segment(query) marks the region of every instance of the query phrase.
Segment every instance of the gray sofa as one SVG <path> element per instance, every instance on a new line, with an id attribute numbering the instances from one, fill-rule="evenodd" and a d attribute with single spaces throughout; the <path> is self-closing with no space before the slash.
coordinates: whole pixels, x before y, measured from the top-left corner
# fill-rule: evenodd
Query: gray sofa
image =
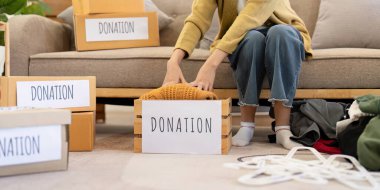
<path id="1" fill-rule="evenodd" d="M 160 32 L 161 47 L 152 47 L 81 52 L 71 51 L 70 41 L 73 31 L 68 25 L 59 23 L 43 17 L 35 16 L 18 16 L 10 19 L 10 54 L 11 76 L 97 76 L 97 98 L 135 98 L 147 91 L 161 85 L 166 71 L 166 63 L 171 54 L 173 47 L 182 27 L 184 20 L 191 10 L 191 0 L 153 0 L 159 8 L 176 20 Z M 344 99 L 352 98 L 359 95 L 371 93 L 380 95 L 380 49 L 342 48 L 338 49 L 316 49 L 312 60 L 305 61 L 302 66 L 296 98 L 311 98 Z M 231 69 L 226 59 L 218 69 L 215 84 L 215 92 L 222 98 L 227 97 L 238 98 Z M 320 0 L 290 0 L 292 7 L 305 22 L 309 32 L 313 34 L 318 15 Z M 196 49 L 191 57 L 185 60 L 181 66 L 188 81 L 195 79 L 198 70 L 209 55 L 209 51 L 204 49 Z M 263 90 L 262 98 L 268 97 L 269 90 Z M 268 88 L 267 83 L 263 86 Z"/>

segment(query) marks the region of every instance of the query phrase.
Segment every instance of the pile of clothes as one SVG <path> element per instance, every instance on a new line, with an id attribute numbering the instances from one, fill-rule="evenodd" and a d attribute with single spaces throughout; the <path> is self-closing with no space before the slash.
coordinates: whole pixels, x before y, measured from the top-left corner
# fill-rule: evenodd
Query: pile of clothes
<path id="1" fill-rule="evenodd" d="M 336 102 L 330 102 L 320 99 L 312 99 L 294 102 L 291 115 L 291 130 L 294 136 L 290 138 L 294 141 L 309 147 L 313 147 L 319 151 L 324 153 L 335 154 L 343 154 L 353 156 L 359 159 L 360 163 L 369 170 L 380 171 L 380 96 L 368 95 L 357 97 L 352 104 L 348 104 Z M 271 109 L 270 114 L 274 119 L 274 113 Z"/>

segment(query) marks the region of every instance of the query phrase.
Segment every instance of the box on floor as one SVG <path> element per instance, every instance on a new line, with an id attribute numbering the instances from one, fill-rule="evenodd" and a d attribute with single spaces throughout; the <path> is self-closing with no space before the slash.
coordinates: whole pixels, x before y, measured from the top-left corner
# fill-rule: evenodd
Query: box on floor
<path id="1" fill-rule="evenodd" d="M 94 144 L 95 127 L 96 95 L 96 77 L 31 77 L 15 76 L 13 77 L 0 77 L 0 90 L 1 94 L 0 99 L 0 106 L 25 106 L 29 107 L 50 106 L 59 106 L 57 108 L 64 108 L 72 111 L 72 123 L 70 126 L 69 147 L 69 151 L 92 151 Z M 88 93 L 88 97 L 79 97 L 80 99 L 84 98 L 85 102 L 84 106 L 74 107 L 78 99 L 76 96 Z M 69 102 L 72 103 L 70 107 L 63 99 L 66 91 L 73 95 L 72 99 L 67 98 Z M 63 85 L 72 84 L 64 88 Z M 88 90 L 83 91 L 83 87 Z M 18 87 L 21 91 L 17 91 Z M 61 104 L 56 105 L 57 102 Z"/>
<path id="2" fill-rule="evenodd" d="M 227 99 L 225 100 L 221 100 L 221 117 L 221 126 L 217 126 L 221 128 L 221 145 L 220 150 L 221 154 L 228 154 L 230 150 L 231 146 L 232 134 L 232 118 L 231 114 L 232 106 L 231 99 Z M 143 131 L 142 127 L 143 109 L 142 103 L 144 101 L 139 99 L 134 101 L 134 152 L 139 153 L 143 152 Z M 165 101 L 170 102 L 174 101 L 166 101 L 168 100 L 163 101 L 161 100 L 162 107 L 166 107 L 165 105 Z M 162 117 L 172 118 L 172 116 L 168 116 L 162 113 Z M 184 105 L 179 105 L 182 106 L 175 110 L 179 110 Z M 176 126 L 178 128 L 178 122 Z M 171 143 L 177 143 L 176 141 Z M 154 101 L 153 99 L 149 101 Z M 187 124 L 186 129 L 187 131 Z"/>
<path id="3" fill-rule="evenodd" d="M 0 176 L 6 176 L 33 173 L 52 171 L 67 170 L 68 164 L 68 126 L 71 122 L 71 113 L 69 110 L 55 109 L 22 109 L 14 108 L 0 108 Z"/>
<path id="4" fill-rule="evenodd" d="M 69 134 L 70 134 L 69 150 L 72 151 L 92 151 L 94 147 L 95 135 L 95 112 L 79 112 L 75 113 L 72 113 L 72 123 L 70 126 Z"/>
<path id="5" fill-rule="evenodd" d="M 64 82 L 66 81 L 83 82 L 87 85 L 88 83 L 89 97 L 89 101 L 87 106 L 79 106 L 73 105 L 69 107 L 66 105 L 60 106 L 73 112 L 82 111 L 96 111 L 96 78 L 91 76 L 78 77 L 72 76 L 66 76 L 62 77 L 58 76 L 27 76 L 11 76 L 9 77 L 0 77 L 0 89 L 1 93 L 0 100 L 0 106 L 24 106 L 37 107 L 34 105 L 40 106 L 44 103 L 52 103 L 60 101 L 60 102 L 64 99 L 63 95 L 68 93 L 73 94 L 74 97 L 65 97 L 69 100 L 67 101 L 75 99 L 78 94 L 73 90 L 77 90 L 75 85 L 70 84 L 71 87 Z M 28 85 L 29 89 L 26 90 L 26 97 L 30 100 L 24 105 L 20 105 L 20 102 L 17 101 L 18 95 L 17 87 L 22 84 L 19 83 L 31 82 L 35 83 L 44 82 L 58 82 L 59 84 L 43 84 Z M 22 96 L 18 98 L 23 99 Z"/>

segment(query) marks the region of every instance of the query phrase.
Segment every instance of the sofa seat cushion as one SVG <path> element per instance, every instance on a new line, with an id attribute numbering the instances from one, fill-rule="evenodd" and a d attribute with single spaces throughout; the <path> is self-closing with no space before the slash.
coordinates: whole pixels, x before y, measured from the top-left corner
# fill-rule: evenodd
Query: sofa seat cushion
<path id="1" fill-rule="evenodd" d="M 299 88 L 327 89 L 336 88 L 358 89 L 363 88 L 380 88 L 380 49 L 343 48 L 337 48 L 333 49 L 324 49 L 314 50 L 314 55 L 313 59 L 305 62 L 302 66 L 299 83 Z"/>
<path id="2" fill-rule="evenodd" d="M 150 47 L 148 48 L 137 48 L 114 50 L 79 52 L 72 51 L 68 52 L 44 53 L 31 56 L 29 71 L 29 76 L 97 76 L 97 87 L 104 88 L 155 88 L 161 86 L 166 70 L 166 64 L 168 59 L 173 51 L 173 47 Z M 341 88 L 380 88 L 380 50 L 374 49 L 345 49 L 331 49 L 315 50 L 314 59 L 303 62 L 300 76 L 298 88 L 308 89 Z M 209 54 L 208 50 L 198 49 L 194 51 L 193 55 L 183 62 L 181 66 L 188 82 L 194 80 L 199 69 L 207 58 Z M 218 69 L 214 87 L 228 89 L 236 87 L 230 65 L 226 59 Z M 264 80 L 264 88 L 268 88 L 268 83 Z"/>
<path id="3" fill-rule="evenodd" d="M 29 71 L 29 75 L 34 76 L 97 76 L 97 87 L 102 88 L 120 88 L 124 87 L 137 88 L 155 88 L 161 86 L 166 72 L 166 65 L 174 47 L 147 47 L 145 48 L 137 48 L 110 50 L 79 52 L 74 51 L 49 53 L 38 54 L 31 56 Z M 209 50 L 196 49 L 192 56 L 185 60 L 181 66 L 185 75 L 186 79 L 190 82 L 196 78 L 197 72 L 209 55 Z M 215 88 L 235 88 L 234 81 L 228 60 L 227 59 L 221 65 L 218 71 L 215 83 Z"/>

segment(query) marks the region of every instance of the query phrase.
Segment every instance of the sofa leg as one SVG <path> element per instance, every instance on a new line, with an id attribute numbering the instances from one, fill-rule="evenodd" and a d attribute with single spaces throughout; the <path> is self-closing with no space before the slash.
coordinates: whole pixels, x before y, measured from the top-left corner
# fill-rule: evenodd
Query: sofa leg
<path id="1" fill-rule="evenodd" d="M 105 104 L 97 104 L 96 107 L 96 123 L 102 124 L 105 123 L 106 118 L 105 117 Z"/>

